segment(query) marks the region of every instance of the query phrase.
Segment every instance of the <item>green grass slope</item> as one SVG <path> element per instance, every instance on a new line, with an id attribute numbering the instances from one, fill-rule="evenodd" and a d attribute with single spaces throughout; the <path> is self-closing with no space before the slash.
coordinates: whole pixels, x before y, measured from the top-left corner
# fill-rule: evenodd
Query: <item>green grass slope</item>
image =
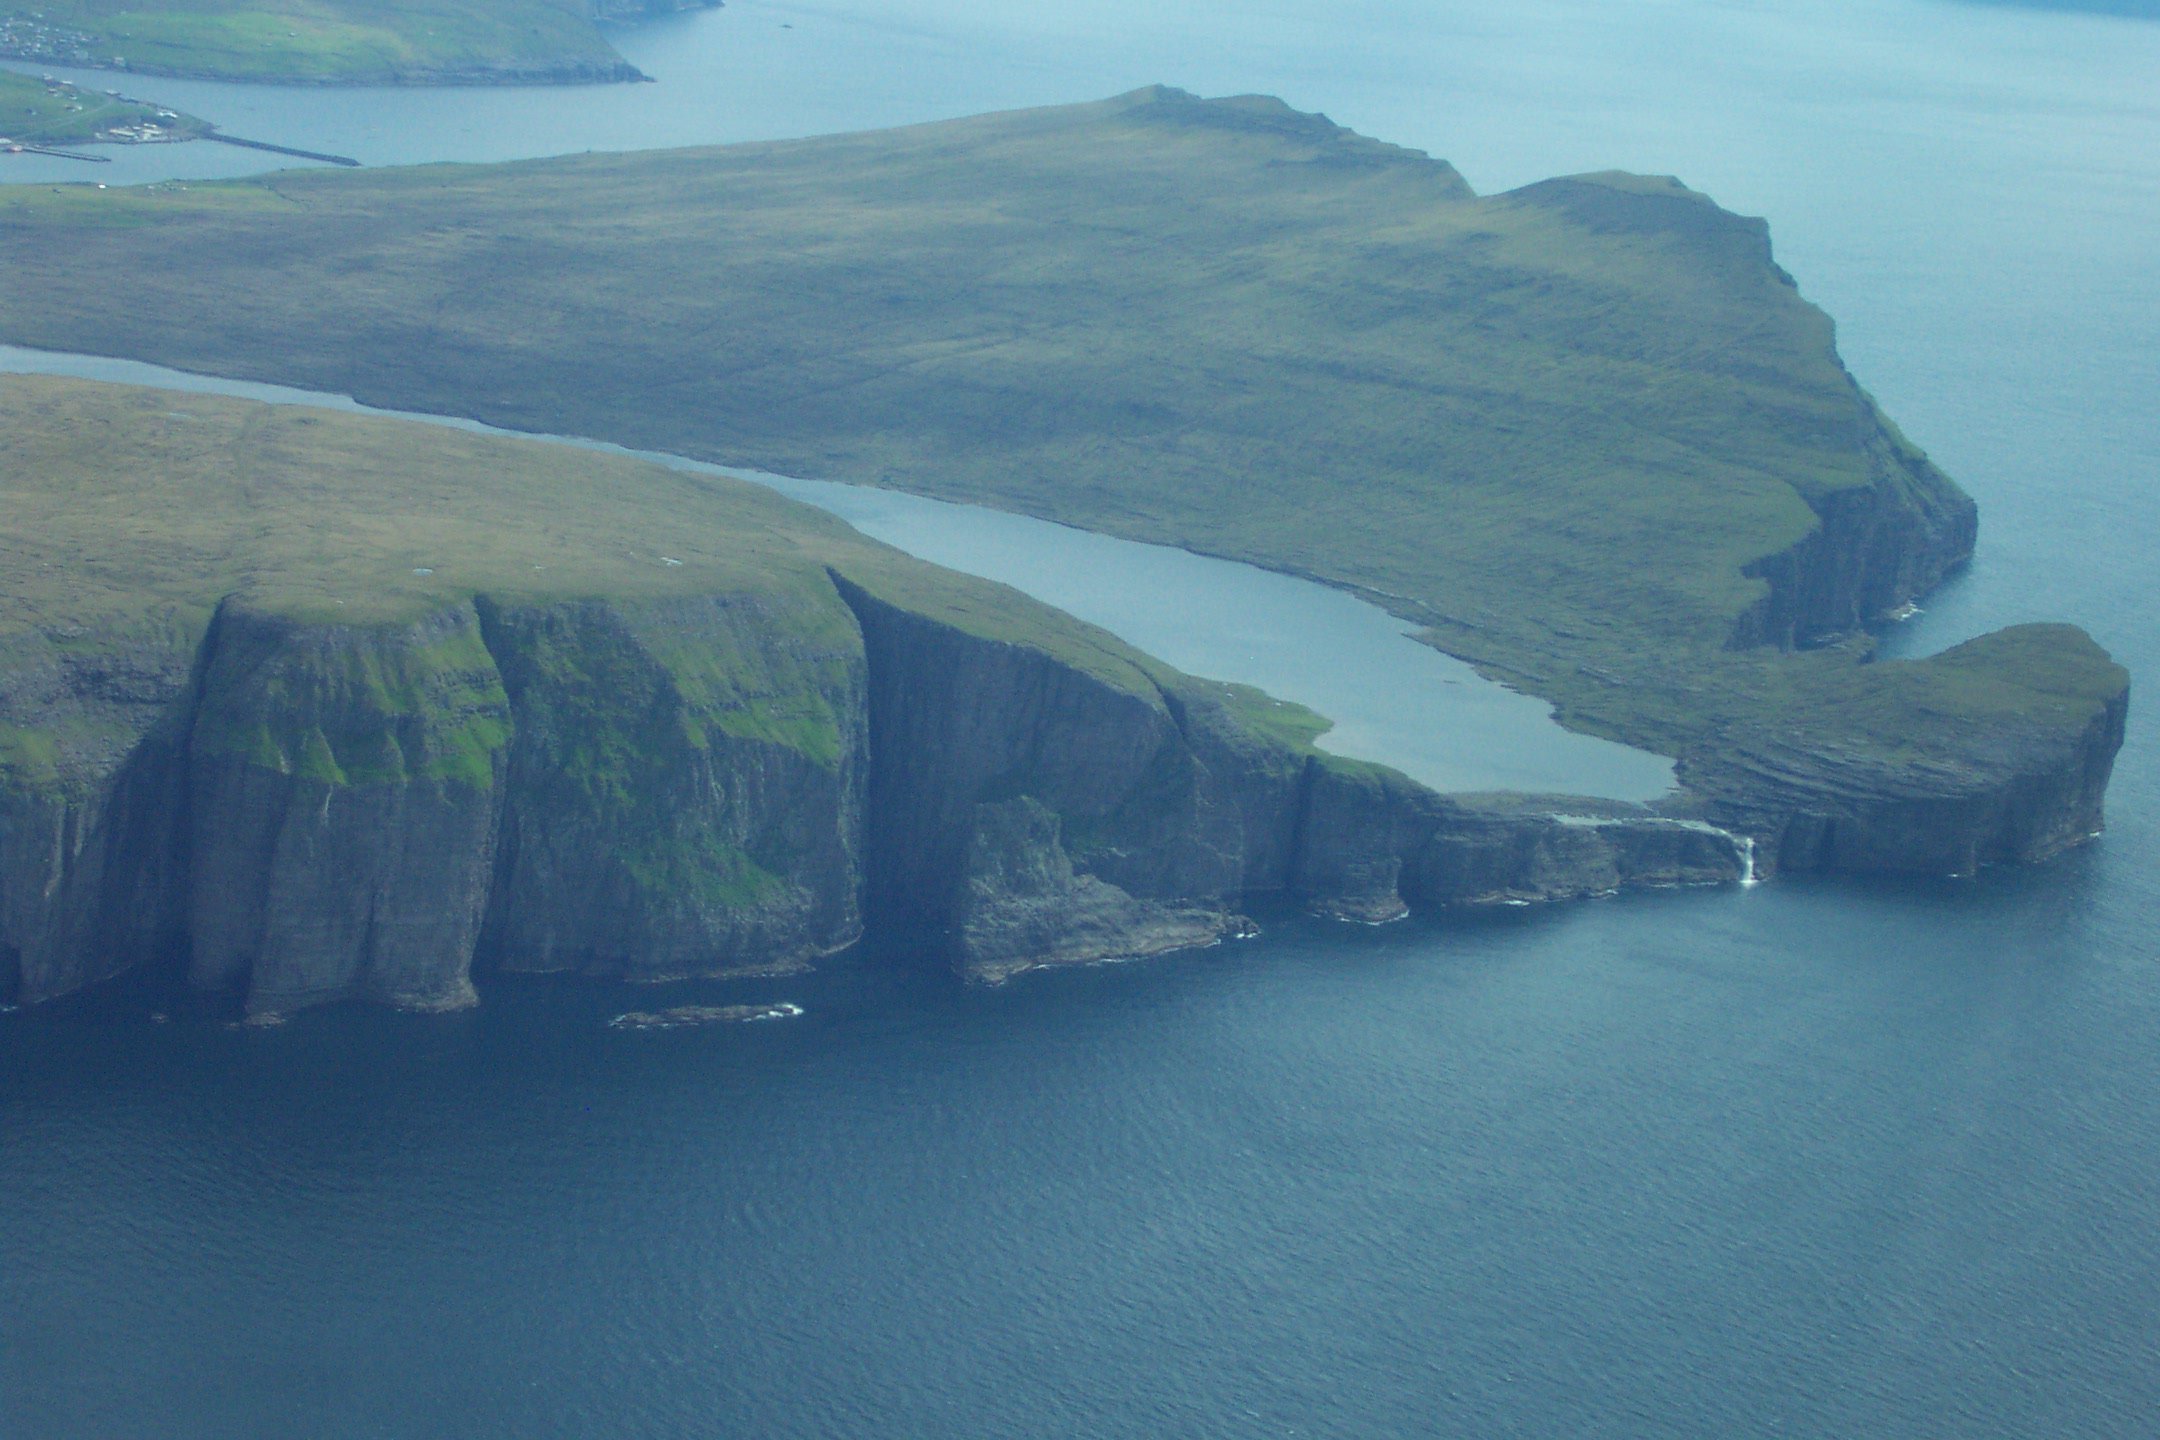
<path id="1" fill-rule="evenodd" d="M 1677 754 L 1698 794 L 1733 797 L 1761 785 L 1756 750 L 1804 758 L 1780 771 L 1793 786 L 1837 791 L 1859 773 L 1978 785 L 2002 774 L 1996 733 L 2048 727 L 2121 691 L 2122 673 L 2076 632 L 2054 630 L 2044 665 L 2029 644 L 1997 646 L 1946 684 L 1942 664 L 1866 666 L 1863 646 L 1794 655 L 1736 647 L 1774 597 L 1764 576 L 1848 517 L 1855 556 L 1882 571 L 1853 614 L 1926 585 L 1970 543 L 1970 504 L 1880 414 L 1839 363 L 1830 323 L 1772 262 L 1765 228 L 1665 179 L 1588 175 L 1480 199 L 1447 166 L 1259 99 L 1208 101 L 1157 89 L 1103 103 L 872 134 L 730 148 L 346 174 L 294 173 L 180 193 L 0 193 L 0 339 L 323 388 L 385 403 L 1005 506 L 1085 527 L 1232 556 L 1360 589 L 1425 627 L 1433 642 L 1557 703 L 1572 724 Z M 1910 521 L 1928 543 L 1885 544 L 1881 525 Z"/>
<path id="2" fill-rule="evenodd" d="M 264 82 L 401 83 L 636 79 L 638 73 L 617 54 L 592 21 L 596 10 L 584 0 L 156 0 L 41 0 L 0 9 L 0 54 L 51 64 L 90 65 L 149 73 Z"/>
<path id="3" fill-rule="evenodd" d="M 1039 649 L 1155 704 L 1172 672 L 1106 634 L 996 584 L 940 570 L 869 540 L 834 518 L 746 482 L 711 479 L 556 445 L 463 434 L 442 427 L 45 377 L 0 376 L 0 676 L 0 782 L 65 788 L 73 772 L 104 773 L 137 737 L 113 728 L 128 707 L 62 704 L 75 674 L 74 689 L 128 697 L 127 673 L 184 674 L 219 603 L 238 600 L 250 613 L 343 627 L 396 628 L 480 596 L 501 607 L 561 600 L 608 599 L 634 614 L 692 597 L 739 596 L 778 615 L 818 654 L 849 648 L 854 625 L 829 576 L 838 570 L 899 605 L 988 638 Z M 667 664 L 675 691 L 724 730 L 830 757 L 829 721 L 788 708 L 812 685 L 754 669 L 765 662 L 704 643 L 675 653 L 662 635 L 644 647 Z M 412 708 L 420 680 L 360 674 L 354 681 L 385 714 Z M 454 654 L 435 669 L 458 672 Z"/>

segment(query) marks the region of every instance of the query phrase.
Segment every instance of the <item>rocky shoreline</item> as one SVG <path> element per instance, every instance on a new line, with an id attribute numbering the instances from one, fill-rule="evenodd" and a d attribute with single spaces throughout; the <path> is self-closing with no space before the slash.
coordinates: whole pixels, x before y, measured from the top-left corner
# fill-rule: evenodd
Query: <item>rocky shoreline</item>
<path id="1" fill-rule="evenodd" d="M 1164 953 L 1243 933 L 1246 897 L 1286 893 L 1319 913 L 1375 924 L 1427 907 L 1546 903 L 1641 887 L 1730 884 L 1787 869 L 1941 872 L 2044 857 L 2093 833 L 2127 702 L 2110 702 L 2067 743 L 2032 751 L 2007 785 L 1969 794 L 1854 795 L 1837 811 L 1702 818 L 1597 802 L 1437 795 L 1394 773 L 1260 738 L 1205 683 L 1165 679 L 1153 694 L 1121 688 L 1043 650 L 979 635 L 834 573 L 858 639 L 814 660 L 837 730 L 832 754 L 710 734 L 701 747 L 661 739 L 688 726 L 681 689 L 660 672 L 662 646 L 803 656 L 799 626 L 720 596 L 645 612 L 597 601 L 531 608 L 480 600 L 388 631 L 292 621 L 226 602 L 183 668 L 64 657 L 43 676 L 17 662 L 4 675 L 11 700 L 45 687 L 47 712 L 149 704 L 156 718 L 71 799 L 11 788 L 0 801 L 0 1001 L 40 1002 L 141 965 L 180 965 L 197 988 L 234 993 L 258 1017 L 352 997 L 430 1011 L 474 1003 L 474 971 L 564 971 L 646 980 L 796 971 L 874 931 L 974 979 L 993 982 L 1041 966 Z M 588 688 L 603 671 L 636 694 L 638 757 L 613 810 L 565 779 L 607 735 Z M 386 709 L 347 682 L 353 677 L 402 697 Z M 349 756 L 370 753 L 379 769 L 363 775 Z"/>

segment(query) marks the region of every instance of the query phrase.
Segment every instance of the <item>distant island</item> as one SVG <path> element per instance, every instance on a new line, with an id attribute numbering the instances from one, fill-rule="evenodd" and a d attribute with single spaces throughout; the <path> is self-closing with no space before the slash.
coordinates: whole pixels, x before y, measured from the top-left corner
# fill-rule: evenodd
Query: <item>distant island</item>
<path id="1" fill-rule="evenodd" d="M 0 58 L 170 76 L 270 83 L 379 84 L 549 84 L 636 81 L 645 77 L 617 53 L 595 22 L 717 6 L 720 0 L 440 0 L 424 5 L 401 0 L 306 0 L 302 3 L 263 4 L 253 0 L 176 0 L 147 7 L 124 0 L 40 0 L 36 5 L 0 11 Z"/>
<path id="2" fill-rule="evenodd" d="M 1156 88 L 1106 102 L 864 135 L 716 149 L 352 173 L 302 172 L 175 190 L 0 190 L 0 340 L 352 394 L 368 402 L 983 503 L 1330 580 L 1417 622 L 1425 640 L 1555 704 L 1569 725 L 1678 757 L 1681 790 L 1652 808 L 1549 796 L 1437 796 L 1393 772 L 1316 753 L 1321 720 L 1179 675 L 1056 613 L 884 551 L 810 511 L 562 450 L 50 380 L 0 383 L 10 462 L 0 523 L 0 951 L 27 999 L 174 953 L 263 1013 L 342 994 L 457 1004 L 470 964 L 656 976 L 799 964 L 850 938 L 855 913 L 975 976 L 1194 944 L 1237 931 L 1238 896 L 1275 890 L 1349 918 L 1806 870 L 1948 874 L 2049 856 L 2094 834 L 2127 709 L 2127 676 L 2075 627 L 2021 625 L 1917 662 L 1876 659 L 1871 633 L 1965 561 L 1978 533 L 1975 505 L 1880 413 L 1838 361 L 1829 324 L 1773 262 L 1765 229 L 1668 179 L 1593 174 L 1480 198 L 1447 166 L 1256 97 L 1213 101 Z"/>

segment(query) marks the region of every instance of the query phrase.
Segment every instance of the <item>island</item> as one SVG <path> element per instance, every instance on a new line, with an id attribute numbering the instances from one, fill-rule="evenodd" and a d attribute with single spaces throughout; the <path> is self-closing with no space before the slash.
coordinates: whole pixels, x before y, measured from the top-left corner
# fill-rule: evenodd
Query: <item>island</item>
<path id="1" fill-rule="evenodd" d="M 1394 772 L 1316 753 L 1319 720 L 1171 671 L 1064 617 L 877 549 L 829 519 L 729 491 L 695 557 L 678 518 L 633 542 L 633 517 L 681 508 L 684 479 L 589 455 L 534 493 L 545 467 L 372 421 L 314 418 L 315 459 L 288 417 L 64 382 L 7 382 L 7 657 L 0 666 L 0 949 L 27 999 L 182 951 L 199 983 L 240 988 L 260 1011 L 356 992 L 412 1004 L 461 1003 L 472 963 L 659 977 L 806 963 L 870 925 L 982 980 L 1045 964 L 1174 950 L 1241 931 L 1239 897 L 1276 891 L 1349 919 L 1807 870 L 1947 874 L 2048 857 L 2094 835 L 2128 706 L 2125 672 L 2074 626 L 2019 625 L 1920 661 L 1877 658 L 1872 631 L 1954 571 L 1976 543 L 1977 509 L 1853 382 L 1824 317 L 1773 261 L 1765 228 L 1668 179 L 1601 173 L 1480 198 L 1446 165 L 1255 96 L 1211 101 L 1158 87 L 1103 102 L 854 136 L 713 149 L 355 173 L 303 172 L 174 190 L 0 192 L 0 339 L 352 395 L 370 403 L 975 502 L 1249 561 L 1350 588 L 1417 624 L 1424 640 L 1554 704 L 1568 725 L 1677 757 L 1680 789 L 1648 808 L 1564 797 L 1435 795 Z M 166 579 L 154 534 L 220 511 L 191 491 L 154 523 L 143 495 L 194 464 L 247 485 L 319 476 L 294 513 L 326 528 L 272 555 L 232 518 Z M 641 829 L 715 792 L 798 816 L 777 849 L 707 812 Z M 799 556 L 758 584 L 704 578 L 749 531 Z M 42 581 L 117 543 L 105 600 Z M 737 596 L 723 630 L 637 608 Z M 430 964 L 362 960 L 434 925 Z M 719 736 L 787 750 L 777 774 Z M 450 890 L 398 887 L 416 855 Z M 434 542 L 473 512 L 470 557 Z"/>
<path id="2" fill-rule="evenodd" d="M 646 78 L 615 51 L 596 22 L 718 5 L 718 0 L 436 0 L 423 5 L 401 0 L 318 0 L 265 4 L 257 0 L 175 0 L 148 8 L 124 0 L 42 0 L 0 11 L 0 58 L 181 77 L 274 83 L 397 84 L 550 84 L 634 81 Z"/>

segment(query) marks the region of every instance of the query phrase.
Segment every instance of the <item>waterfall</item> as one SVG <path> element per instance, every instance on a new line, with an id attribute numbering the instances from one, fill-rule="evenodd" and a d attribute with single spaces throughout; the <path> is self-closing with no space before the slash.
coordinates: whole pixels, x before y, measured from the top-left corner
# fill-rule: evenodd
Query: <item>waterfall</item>
<path id="1" fill-rule="evenodd" d="M 1755 840 L 1751 837 L 1736 837 L 1741 863 L 1741 873 L 1738 883 L 1744 888 L 1758 884 L 1755 867 Z"/>

